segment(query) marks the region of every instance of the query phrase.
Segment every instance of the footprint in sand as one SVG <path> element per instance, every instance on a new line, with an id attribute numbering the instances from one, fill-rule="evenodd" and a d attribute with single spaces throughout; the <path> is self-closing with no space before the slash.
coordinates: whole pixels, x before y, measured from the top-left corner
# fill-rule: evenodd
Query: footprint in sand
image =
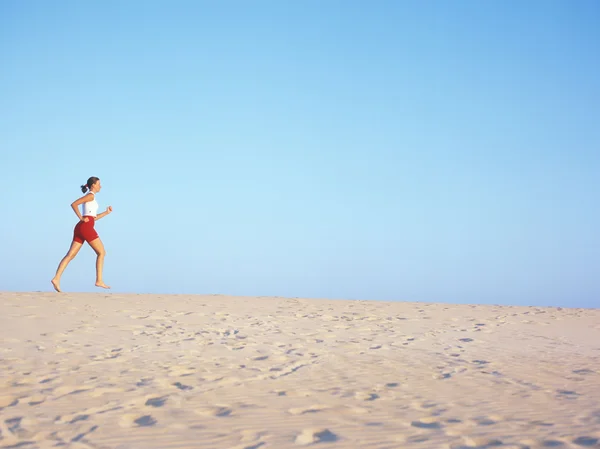
<path id="1" fill-rule="evenodd" d="M 551 440 L 544 440 L 541 442 L 541 446 L 546 447 L 560 447 L 565 446 L 565 443 L 562 441 L 558 440 L 554 440 L 550 439 Z"/>
<path id="2" fill-rule="evenodd" d="M 193 387 L 191 386 L 185 385 L 179 382 L 175 382 L 175 383 L 171 384 L 179 389 L 184 391 L 193 389 Z"/>
<path id="3" fill-rule="evenodd" d="M 23 428 L 21 427 L 21 423 L 23 419 L 23 417 L 13 417 L 15 418 L 11 418 L 4 420 L 4 423 L 10 433 L 19 436 L 22 432 Z"/>
<path id="4" fill-rule="evenodd" d="M 407 345 L 411 342 L 415 340 L 415 337 L 409 336 L 405 338 L 405 342 L 401 344 L 403 345 Z"/>
<path id="5" fill-rule="evenodd" d="M 33 406 L 41 404 L 46 401 L 47 397 L 42 395 L 32 395 L 21 399 L 23 402 L 28 404 L 29 406 Z"/>
<path id="6" fill-rule="evenodd" d="M 166 402 L 168 398 L 167 396 L 162 396 L 164 397 L 159 397 L 149 398 L 145 403 L 146 406 L 157 407 L 162 407 Z"/>
<path id="7" fill-rule="evenodd" d="M 224 406 L 215 406 L 213 407 L 207 407 L 195 409 L 194 412 L 198 415 L 208 417 L 227 417 L 231 415 L 233 411 L 230 407 Z"/>
<path id="8" fill-rule="evenodd" d="M 308 413 L 315 413 L 331 408 L 325 405 L 314 405 L 309 407 L 293 408 L 288 410 L 288 414 L 289 413 L 293 415 L 300 415 Z"/>
<path id="9" fill-rule="evenodd" d="M 149 426 L 153 426 L 157 421 L 150 415 L 144 415 L 134 420 L 134 422 L 136 425 L 144 427 Z"/>
<path id="10" fill-rule="evenodd" d="M 596 373 L 592 370 L 588 369 L 579 369 L 571 371 L 575 374 L 584 375 L 588 374 L 592 374 Z"/>
<path id="11" fill-rule="evenodd" d="M 477 417 L 470 420 L 470 421 L 474 423 L 476 425 L 483 426 L 487 426 L 492 425 L 498 423 L 496 422 L 498 421 L 488 417 Z"/>
<path id="12" fill-rule="evenodd" d="M 59 386 L 53 390 L 55 400 L 68 395 L 73 395 L 81 393 L 86 392 L 92 389 L 92 387 L 85 387 L 65 386 Z"/>
<path id="13" fill-rule="evenodd" d="M 439 429 L 443 426 L 442 425 L 439 421 L 434 418 L 430 417 L 425 417 L 418 420 L 412 421 L 410 426 L 423 429 Z"/>
<path id="14" fill-rule="evenodd" d="M 491 448 L 497 446 L 503 446 L 503 442 L 497 439 L 482 437 L 463 437 L 464 445 L 458 446 L 453 446 L 453 449 L 467 448 L 472 449 L 484 449 Z"/>
<path id="15" fill-rule="evenodd" d="M 231 447 L 231 449 L 259 449 L 267 443 L 261 439 L 267 434 L 265 432 L 258 432 L 258 433 L 251 431 L 244 430 L 246 431 L 242 431 L 241 444 Z"/>
<path id="16" fill-rule="evenodd" d="M 356 399 L 364 401 L 373 401 L 381 397 L 377 394 L 368 392 L 356 392 L 354 396 Z"/>
<path id="17" fill-rule="evenodd" d="M 4 408 L 12 406 L 17 405 L 19 401 L 17 397 L 15 396 L 0 396 L 0 411 Z"/>
<path id="18" fill-rule="evenodd" d="M 435 402 L 431 401 L 419 402 L 415 401 L 411 403 L 412 408 L 419 410 L 428 410 L 437 406 L 439 405 Z"/>
<path id="19" fill-rule="evenodd" d="M 262 446 L 266 444 L 265 442 L 256 442 L 258 443 L 245 444 L 239 445 L 241 446 L 237 446 L 233 449 L 258 449 L 262 447 Z"/>
<path id="20" fill-rule="evenodd" d="M 89 419 L 89 415 L 85 414 L 79 414 L 72 418 L 68 423 L 71 424 L 81 421 L 86 421 Z"/>
<path id="21" fill-rule="evenodd" d="M 472 360 L 472 363 L 482 366 L 491 363 L 485 360 Z"/>
<path id="22" fill-rule="evenodd" d="M 142 387 L 147 386 L 151 384 L 153 380 L 152 378 L 143 378 L 139 380 L 141 381 L 136 382 L 136 386 L 138 387 Z"/>
<path id="23" fill-rule="evenodd" d="M 576 437 L 572 442 L 572 443 L 579 446 L 588 447 L 594 447 L 599 445 L 600 441 L 600 439 L 595 437 L 587 436 Z"/>
<path id="24" fill-rule="evenodd" d="M 91 426 L 86 432 L 82 432 L 76 435 L 75 437 L 71 438 L 71 442 L 74 443 L 78 442 L 84 438 L 91 433 L 95 431 L 98 427 L 97 425 L 93 425 L 95 426 Z"/>
<path id="25" fill-rule="evenodd" d="M 155 425 L 158 421 L 150 415 L 142 415 L 142 416 L 130 414 L 124 414 L 120 419 L 119 423 L 120 427 L 126 428 L 133 427 L 149 427 Z"/>
<path id="26" fill-rule="evenodd" d="M 174 367 L 169 367 L 168 376 L 171 377 L 182 377 L 189 376 L 195 373 L 196 371 L 197 370 L 193 367 L 185 366 L 172 366 Z"/>
<path id="27" fill-rule="evenodd" d="M 339 436 L 329 430 L 330 429 L 323 428 L 319 429 L 304 429 L 301 433 L 296 436 L 295 443 L 298 445 L 309 445 L 314 443 L 325 442 L 334 442 L 339 440 Z"/>
<path id="28" fill-rule="evenodd" d="M 441 372 L 432 374 L 433 379 L 446 379 L 450 378 L 456 374 L 463 373 L 467 371 L 468 371 L 468 369 L 464 367 L 460 367 L 462 368 L 452 368 L 444 370 Z"/>
<path id="29" fill-rule="evenodd" d="M 565 390 L 559 389 L 555 391 L 557 392 L 558 397 L 569 399 L 576 399 L 579 395 L 577 392 L 569 390 Z"/>

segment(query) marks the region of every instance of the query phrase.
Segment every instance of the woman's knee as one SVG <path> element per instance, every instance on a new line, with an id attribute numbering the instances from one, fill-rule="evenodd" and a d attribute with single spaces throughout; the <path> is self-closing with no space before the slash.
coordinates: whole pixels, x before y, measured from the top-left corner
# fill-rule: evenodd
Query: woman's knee
<path id="1" fill-rule="evenodd" d="M 74 259 L 77 254 L 78 253 L 74 251 L 70 251 L 66 254 L 65 258 L 70 261 Z"/>

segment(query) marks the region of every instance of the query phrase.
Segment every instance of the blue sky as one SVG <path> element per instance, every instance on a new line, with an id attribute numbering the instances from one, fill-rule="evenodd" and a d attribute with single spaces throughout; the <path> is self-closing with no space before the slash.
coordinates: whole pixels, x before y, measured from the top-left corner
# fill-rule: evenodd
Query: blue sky
<path id="1" fill-rule="evenodd" d="M 96 224 L 107 250 L 105 278 L 115 292 L 255 295 L 411 301 L 600 307 L 600 180 L 600 3 L 593 1 L 315 1 L 78 1 L 6 0 L 0 3 L 0 132 L 0 290 L 51 290 L 49 281 L 70 243 L 76 218 L 68 205 L 81 195 L 78 187 L 90 176 L 100 176 L 104 187 L 98 199 L 102 209 L 112 204 L 114 213 Z M 65 272 L 61 284 L 65 291 L 94 291 L 94 253 L 86 246 Z"/>

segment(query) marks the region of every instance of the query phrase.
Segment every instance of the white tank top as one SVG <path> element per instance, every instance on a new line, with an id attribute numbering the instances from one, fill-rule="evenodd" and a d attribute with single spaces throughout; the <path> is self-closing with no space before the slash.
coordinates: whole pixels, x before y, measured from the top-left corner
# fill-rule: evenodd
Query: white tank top
<path id="1" fill-rule="evenodd" d="M 85 216 L 97 217 L 98 204 L 96 200 L 95 199 L 95 195 L 94 192 L 88 192 L 94 195 L 93 200 L 83 203 L 82 207 L 83 211 L 82 215 Z"/>

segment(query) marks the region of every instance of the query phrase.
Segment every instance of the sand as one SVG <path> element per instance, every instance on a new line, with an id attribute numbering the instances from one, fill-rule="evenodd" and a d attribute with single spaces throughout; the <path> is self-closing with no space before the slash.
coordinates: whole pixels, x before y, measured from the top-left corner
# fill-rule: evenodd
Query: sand
<path id="1" fill-rule="evenodd" d="M 0 448 L 220 448 L 255 449 L 311 447 L 332 448 L 579 448 L 600 447 L 600 309 L 582 309 L 252 297 L 59 293 L 5 293 L 0 293 Z"/>

